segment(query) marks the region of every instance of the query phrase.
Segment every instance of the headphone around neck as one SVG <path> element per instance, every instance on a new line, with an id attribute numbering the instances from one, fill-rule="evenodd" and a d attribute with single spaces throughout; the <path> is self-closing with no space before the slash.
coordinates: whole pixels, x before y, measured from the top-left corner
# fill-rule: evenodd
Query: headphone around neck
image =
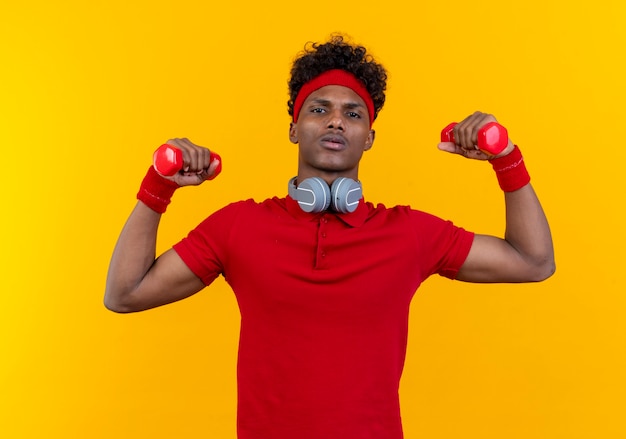
<path id="1" fill-rule="evenodd" d="M 291 198 L 297 201 L 302 210 L 309 213 L 318 213 L 330 209 L 339 213 L 350 213 L 355 211 L 362 196 L 362 188 L 360 182 L 344 177 L 340 177 L 335 180 L 330 187 L 324 180 L 318 177 L 313 177 L 305 179 L 296 186 L 296 176 L 289 180 L 288 189 L 288 193 Z"/>

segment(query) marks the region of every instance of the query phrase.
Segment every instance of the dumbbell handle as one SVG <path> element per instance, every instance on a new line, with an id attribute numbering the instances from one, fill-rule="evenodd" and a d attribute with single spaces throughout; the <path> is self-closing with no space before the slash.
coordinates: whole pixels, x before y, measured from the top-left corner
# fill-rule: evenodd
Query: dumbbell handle
<path id="1" fill-rule="evenodd" d="M 158 173 L 165 176 L 173 176 L 183 168 L 183 155 L 181 150 L 170 144 L 163 144 L 153 153 L 153 166 Z M 210 162 L 212 163 L 215 159 L 219 160 L 219 164 L 213 175 L 207 179 L 211 180 L 217 176 L 222 170 L 222 162 L 221 158 L 218 154 L 211 151 L 210 154 Z"/>
<path id="2" fill-rule="evenodd" d="M 496 122 L 490 122 L 479 129 L 477 143 L 480 150 L 490 155 L 498 155 L 505 149 L 508 144 L 508 134 L 506 128 Z M 441 133 L 441 142 L 454 142 L 453 128 L 458 123 L 454 122 L 444 128 Z"/>

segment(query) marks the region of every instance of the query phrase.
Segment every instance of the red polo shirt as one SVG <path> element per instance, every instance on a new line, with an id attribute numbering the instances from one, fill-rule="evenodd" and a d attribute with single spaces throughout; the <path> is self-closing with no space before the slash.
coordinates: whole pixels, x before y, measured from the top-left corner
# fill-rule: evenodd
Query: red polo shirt
<path id="1" fill-rule="evenodd" d="M 425 279 L 435 273 L 454 278 L 472 246 L 473 234 L 437 217 L 402 206 L 391 208 L 364 202 L 352 214 L 304 213 L 291 198 L 273 198 L 260 203 L 249 200 L 232 204 L 211 215 L 174 248 L 189 267 L 207 286 L 221 273 L 235 292 L 241 313 L 241 324 L 238 366 L 238 433 L 240 439 L 402 439 L 398 390 L 405 357 L 409 305 L 414 292 Z"/>

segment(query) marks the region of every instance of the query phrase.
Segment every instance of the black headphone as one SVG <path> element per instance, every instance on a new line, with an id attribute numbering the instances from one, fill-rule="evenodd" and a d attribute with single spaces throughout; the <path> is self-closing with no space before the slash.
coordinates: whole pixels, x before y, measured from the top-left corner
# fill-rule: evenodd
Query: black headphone
<path id="1" fill-rule="evenodd" d="M 338 213 L 350 213 L 355 211 L 362 196 L 362 188 L 360 182 L 344 177 L 340 177 L 335 180 L 330 187 L 324 180 L 318 177 L 313 177 L 305 179 L 296 186 L 296 176 L 289 180 L 288 189 L 288 193 L 291 198 L 298 202 L 303 211 L 310 213 L 316 213 L 324 211 L 329 208 Z"/>

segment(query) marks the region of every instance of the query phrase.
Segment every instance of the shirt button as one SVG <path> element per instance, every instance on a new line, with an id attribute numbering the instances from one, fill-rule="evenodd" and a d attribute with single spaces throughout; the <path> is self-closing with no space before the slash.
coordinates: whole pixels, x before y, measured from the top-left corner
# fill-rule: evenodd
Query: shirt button
<path id="1" fill-rule="evenodd" d="M 327 236 L 325 232 L 322 233 L 322 238 L 326 238 L 326 236 Z"/>
<path id="2" fill-rule="evenodd" d="M 326 253 L 324 252 L 322 252 L 321 257 L 324 258 L 326 257 Z"/>

